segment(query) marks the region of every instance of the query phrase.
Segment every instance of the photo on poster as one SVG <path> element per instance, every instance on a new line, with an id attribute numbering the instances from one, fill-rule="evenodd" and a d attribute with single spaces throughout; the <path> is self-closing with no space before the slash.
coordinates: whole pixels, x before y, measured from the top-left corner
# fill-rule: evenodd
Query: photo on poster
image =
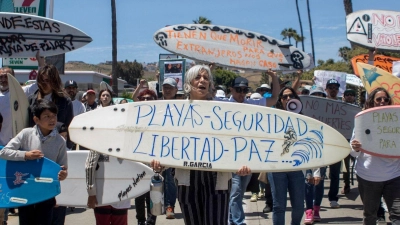
<path id="1" fill-rule="evenodd" d="M 163 81 L 168 78 L 171 78 L 175 80 L 177 84 L 178 91 L 182 91 L 183 89 L 185 70 L 185 63 L 186 63 L 185 59 L 176 59 L 172 60 L 160 60 L 159 64 L 160 68 L 160 78 L 159 82 L 160 86 L 160 90 L 162 93 L 162 89 Z"/>

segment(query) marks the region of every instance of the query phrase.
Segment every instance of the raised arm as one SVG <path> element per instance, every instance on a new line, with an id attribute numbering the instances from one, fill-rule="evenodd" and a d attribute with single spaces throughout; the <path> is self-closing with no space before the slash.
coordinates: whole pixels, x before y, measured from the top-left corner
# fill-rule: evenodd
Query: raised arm
<path id="1" fill-rule="evenodd" d="M 297 70 L 296 73 L 296 77 L 293 83 L 292 82 L 292 87 L 296 92 L 297 90 L 300 86 L 300 82 L 303 71 L 304 70 Z"/>
<path id="2" fill-rule="evenodd" d="M 147 84 L 147 81 L 145 79 L 141 79 L 139 83 L 139 87 L 138 85 L 132 94 L 132 99 L 135 101 L 139 101 L 139 99 L 137 97 L 139 94 L 141 88 L 146 84 Z"/>
<path id="3" fill-rule="evenodd" d="M 267 107 L 270 107 L 275 105 L 278 99 L 279 94 L 280 90 L 280 87 L 278 78 L 276 74 L 276 72 L 273 72 L 271 69 L 267 71 L 267 74 L 272 78 L 272 82 L 273 86 L 272 95 L 271 97 L 267 99 L 266 104 Z"/>

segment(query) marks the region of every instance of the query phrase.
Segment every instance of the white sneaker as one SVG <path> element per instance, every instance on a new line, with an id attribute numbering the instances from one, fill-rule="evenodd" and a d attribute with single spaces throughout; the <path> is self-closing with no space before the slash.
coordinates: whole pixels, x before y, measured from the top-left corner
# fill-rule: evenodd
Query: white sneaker
<path id="1" fill-rule="evenodd" d="M 340 205 L 336 202 L 338 201 L 330 201 L 330 204 L 331 208 L 340 208 Z"/>

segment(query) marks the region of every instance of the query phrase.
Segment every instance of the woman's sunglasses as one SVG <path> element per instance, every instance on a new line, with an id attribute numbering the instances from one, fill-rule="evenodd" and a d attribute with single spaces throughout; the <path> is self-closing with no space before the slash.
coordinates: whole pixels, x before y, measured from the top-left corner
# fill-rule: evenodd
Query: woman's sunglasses
<path id="1" fill-rule="evenodd" d="M 292 100 L 295 96 L 292 94 L 288 94 L 290 95 L 282 95 L 282 97 L 280 97 L 284 100 L 287 100 L 289 96 Z"/>
<path id="2" fill-rule="evenodd" d="M 144 100 L 154 100 L 153 97 L 139 97 L 139 100 L 143 101 Z"/>
<path id="3" fill-rule="evenodd" d="M 387 103 L 390 101 L 390 98 L 383 97 L 379 97 L 375 99 L 375 102 L 382 102 L 382 100 Z"/>
<path id="4" fill-rule="evenodd" d="M 248 93 L 249 92 L 249 88 L 243 88 L 243 89 L 239 87 L 235 87 L 235 91 L 238 93 Z"/>

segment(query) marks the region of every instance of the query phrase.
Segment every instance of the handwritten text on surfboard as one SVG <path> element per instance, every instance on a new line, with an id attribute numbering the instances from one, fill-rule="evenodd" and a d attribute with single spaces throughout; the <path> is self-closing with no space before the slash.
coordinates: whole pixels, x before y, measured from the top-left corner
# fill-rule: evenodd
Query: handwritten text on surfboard
<path id="1" fill-rule="evenodd" d="M 137 184 L 146 176 L 146 172 L 144 170 L 143 172 L 139 174 L 138 173 L 136 178 L 132 178 L 133 180 L 132 185 L 129 185 L 123 192 L 122 189 L 118 195 L 119 200 L 122 201 L 123 198 L 125 197 L 129 198 L 128 197 L 129 192 L 133 189 L 132 188 L 136 187 Z"/>
<path id="2" fill-rule="evenodd" d="M 239 111 L 224 110 L 222 106 L 214 105 L 205 116 L 199 112 L 204 111 L 200 105 L 190 104 L 166 104 L 166 107 L 159 108 L 151 104 L 141 104 L 135 106 L 136 110 L 131 115 L 131 125 L 117 125 L 117 131 L 135 133 L 134 137 L 126 148 L 131 149 L 134 154 L 145 154 L 151 157 L 166 158 L 173 160 L 184 160 L 184 167 L 198 167 L 200 161 L 203 162 L 200 167 L 213 168 L 210 164 L 204 165 L 204 162 L 217 162 L 227 154 L 235 161 L 245 159 L 249 161 L 289 163 L 296 166 L 306 162 L 312 158 L 320 158 L 322 154 L 323 138 L 322 127 L 318 125 L 310 126 L 303 118 L 293 117 L 282 117 L 275 113 L 264 114 L 259 112 L 245 113 Z M 282 153 L 282 149 L 297 145 L 303 145 L 307 145 L 308 150 L 298 154 L 308 154 L 308 158 L 299 156 L 300 160 L 295 160 L 296 150 L 288 154 Z M 173 129 L 182 129 L 183 126 L 186 131 L 182 134 L 174 134 Z M 172 132 L 157 131 L 157 127 L 168 127 Z M 210 133 L 198 134 L 201 129 L 210 130 Z M 217 137 L 211 133 L 225 134 Z M 252 137 L 257 133 L 259 137 Z M 237 137 L 237 133 L 242 134 Z"/>
<path id="3" fill-rule="evenodd" d="M 381 137 L 379 141 L 380 148 L 383 149 L 397 149 L 397 145 L 396 143 L 398 140 L 400 133 L 400 127 L 396 127 L 396 123 L 397 125 L 399 120 L 395 112 L 374 112 L 373 115 L 373 122 L 377 124 L 378 124 L 377 130 L 377 134 Z M 392 123 L 395 126 L 385 126 Z M 381 123 L 385 123 L 386 125 L 378 125 Z M 391 139 L 387 139 L 390 138 L 391 136 Z M 392 135 L 387 135 L 390 134 Z"/>
<path id="4" fill-rule="evenodd" d="M 261 35 L 259 36 L 253 33 L 239 30 L 233 30 L 226 28 L 221 28 L 217 26 L 206 26 L 198 27 L 194 26 L 190 27 L 178 26 L 158 33 L 155 38 L 160 46 L 168 47 L 168 44 L 176 45 L 170 50 L 188 55 L 195 54 L 208 58 L 210 62 L 217 61 L 224 58 L 228 59 L 227 65 L 249 68 L 278 69 L 280 63 L 287 63 L 286 58 L 295 69 L 300 69 L 304 68 L 303 62 L 304 56 L 300 51 L 295 51 L 291 53 L 287 50 L 286 53 L 279 52 L 275 53 L 270 46 L 279 46 L 278 42 L 274 39 Z M 226 47 L 226 45 L 239 46 L 232 48 Z M 204 44 L 200 41 L 210 42 Z M 171 39 L 171 43 L 167 42 Z"/>
<path id="5" fill-rule="evenodd" d="M 74 36 L 70 34 L 66 35 L 60 35 L 56 38 L 54 38 L 57 34 L 61 32 L 60 28 L 60 24 L 54 21 L 41 20 L 35 17 L 27 17 L 23 18 L 20 16 L 16 16 L 8 17 L 2 16 L 4 17 L 0 17 L 0 26 L 3 31 L 11 31 L 19 28 L 23 28 L 31 30 L 37 30 L 44 31 L 50 34 L 48 39 L 35 42 L 31 42 L 28 40 L 34 39 L 38 39 L 39 34 L 27 34 L 17 33 L 7 36 L 0 36 L 0 55 L 5 56 L 11 56 L 15 53 L 24 52 L 35 52 L 39 50 L 42 52 L 52 51 L 59 49 L 66 50 L 70 51 L 74 49 L 73 42 Z"/>

